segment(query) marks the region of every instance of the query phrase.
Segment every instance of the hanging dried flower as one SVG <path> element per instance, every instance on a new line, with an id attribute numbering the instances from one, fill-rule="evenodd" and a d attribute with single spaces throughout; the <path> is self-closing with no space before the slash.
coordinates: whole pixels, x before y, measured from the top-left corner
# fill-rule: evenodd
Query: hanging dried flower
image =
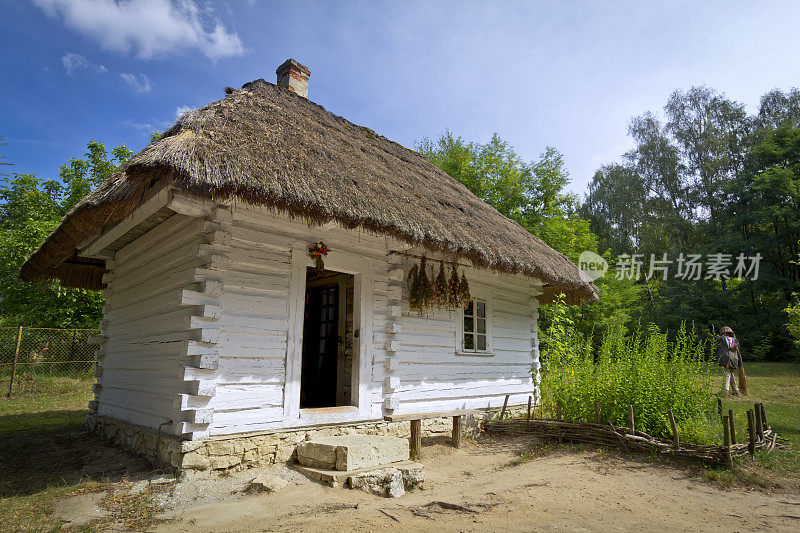
<path id="1" fill-rule="evenodd" d="M 459 308 L 461 304 L 460 291 L 460 282 L 457 270 L 457 264 L 455 260 L 453 260 L 451 268 L 451 275 L 448 283 L 447 296 L 448 299 L 447 304 L 449 308 L 454 310 Z"/>
<path id="2" fill-rule="evenodd" d="M 437 307 L 446 307 L 448 302 L 448 285 L 443 262 L 440 262 L 440 268 L 434 286 L 434 302 Z"/>
<path id="3" fill-rule="evenodd" d="M 415 264 L 409 269 L 408 277 L 407 275 L 407 281 L 410 287 L 410 285 L 414 280 L 418 274 L 418 266 L 419 265 Z"/>
<path id="4" fill-rule="evenodd" d="M 459 285 L 459 294 L 461 301 L 461 306 L 466 306 L 471 299 L 470 291 L 468 282 L 464 272 L 463 271 Z"/>
<path id="5" fill-rule="evenodd" d="M 408 278 L 409 296 L 409 306 L 410 310 L 419 311 L 421 303 L 420 279 L 418 266 L 415 263 L 410 270 Z"/>
<path id="6" fill-rule="evenodd" d="M 432 284 L 427 272 L 427 259 L 424 254 L 420 261 L 419 270 L 419 275 L 420 307 L 418 310 L 421 317 L 431 305 L 433 289 Z"/>

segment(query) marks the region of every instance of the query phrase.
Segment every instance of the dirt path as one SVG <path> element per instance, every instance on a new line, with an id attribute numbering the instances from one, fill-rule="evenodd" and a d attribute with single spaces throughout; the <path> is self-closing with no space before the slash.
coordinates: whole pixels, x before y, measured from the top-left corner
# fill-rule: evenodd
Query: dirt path
<path id="1" fill-rule="evenodd" d="M 157 531 L 367 531 L 393 530 L 416 531 L 528 531 L 551 530 L 582 531 L 798 531 L 800 527 L 800 504 L 800 497 L 739 491 L 723 491 L 688 477 L 682 470 L 609 456 L 600 452 L 558 453 L 516 466 L 507 465 L 521 451 L 519 442 L 469 444 L 458 451 L 443 445 L 425 446 L 423 460 L 428 474 L 424 487 L 399 499 L 385 499 L 352 490 L 327 488 L 298 477 L 279 493 L 250 496 L 234 495 L 211 503 L 174 507 L 171 520 L 156 527 Z"/>

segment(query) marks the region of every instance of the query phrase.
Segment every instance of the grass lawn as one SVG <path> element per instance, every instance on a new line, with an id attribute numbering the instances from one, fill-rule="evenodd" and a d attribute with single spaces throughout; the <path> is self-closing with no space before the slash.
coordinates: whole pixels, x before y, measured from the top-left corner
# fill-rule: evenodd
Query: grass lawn
<path id="1" fill-rule="evenodd" d="M 40 376 L 34 377 L 17 376 L 11 399 L 4 395 L 8 391 L 9 377 L 0 381 L 0 390 L 3 394 L 0 398 L 0 441 L 15 436 L 37 432 L 44 432 L 82 426 L 85 420 L 85 414 L 88 403 L 92 396 L 92 381 L 59 376 Z"/>
<path id="2" fill-rule="evenodd" d="M 33 378 L 18 376 L 12 397 L 7 399 L 8 377 L 0 381 L 0 499 L 0 531 L 70 531 L 50 516 L 55 501 L 69 494 L 97 490 L 100 485 L 90 475 L 77 471 L 75 460 L 65 465 L 61 457 L 41 457 L 48 446 L 70 447 L 70 440 L 87 440 L 80 435 L 85 418 L 86 406 L 92 395 L 90 381 L 64 377 L 44 376 Z M 85 452 L 72 445 L 72 449 L 79 453 Z"/>
<path id="3" fill-rule="evenodd" d="M 788 439 L 791 450 L 776 450 L 769 454 L 759 452 L 754 460 L 744 459 L 734 471 L 719 469 L 711 469 L 707 471 L 709 477 L 725 485 L 745 484 L 758 486 L 764 488 L 783 488 L 795 491 L 800 489 L 800 364 L 784 363 L 746 363 L 745 369 L 747 377 L 748 398 L 723 398 L 723 409 L 726 414 L 729 409 L 734 411 L 737 442 L 746 442 L 747 434 L 747 410 L 752 409 L 754 401 L 764 403 L 768 423 L 777 434 Z M 720 370 L 719 381 L 720 390 L 722 386 L 722 374 Z"/>

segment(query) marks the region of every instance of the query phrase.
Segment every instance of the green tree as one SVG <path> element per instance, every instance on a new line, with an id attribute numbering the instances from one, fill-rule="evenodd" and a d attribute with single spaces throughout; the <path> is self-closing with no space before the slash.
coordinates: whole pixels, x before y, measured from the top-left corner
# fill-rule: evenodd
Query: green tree
<path id="1" fill-rule="evenodd" d="M 469 143 L 447 131 L 435 141 L 426 138 L 416 144 L 416 148 L 421 154 L 468 188 L 477 196 L 519 224 L 574 261 L 583 250 L 597 251 L 597 243 L 587 221 L 578 214 L 579 202 L 575 195 L 564 192 L 564 188 L 569 184 L 569 177 L 561 154 L 552 147 L 546 148 L 537 161 L 525 163 L 510 145 L 495 133 L 487 144 Z"/>
<path id="2" fill-rule="evenodd" d="M 674 261 L 679 253 L 708 255 L 714 253 L 751 256 L 762 254 L 758 280 L 675 279 L 676 269 L 674 262 L 668 280 L 640 280 L 641 321 L 655 323 L 666 331 L 676 331 L 681 323 L 693 324 L 701 335 L 709 335 L 722 324 L 731 325 L 741 337 L 747 357 L 783 357 L 794 352 L 789 341 L 782 311 L 798 287 L 800 272 L 789 260 L 797 256 L 800 234 L 799 159 L 800 91 L 793 89 L 788 92 L 772 91 L 763 96 L 758 114 L 748 117 L 742 104 L 730 100 L 718 92 L 701 86 L 672 93 L 664 108 L 663 120 L 650 112 L 634 118 L 628 127 L 635 147 L 623 155 L 620 162 L 604 165 L 596 172 L 581 211 L 597 235 L 602 249 L 615 253 L 642 254 L 646 266 L 651 254 L 666 254 Z"/>
<path id="3" fill-rule="evenodd" d="M 101 316 L 102 297 L 99 292 L 63 287 L 56 283 L 26 283 L 18 279 L 19 268 L 27 258 L 55 228 L 63 216 L 82 198 L 109 176 L 117 166 L 131 157 L 133 153 L 123 145 L 113 148 L 110 157 L 103 143 L 91 141 L 83 158 L 72 158 L 60 168 L 58 179 L 43 180 L 32 174 L 15 174 L 5 180 L 0 192 L 0 300 L 0 324 L 48 327 L 95 327 Z"/>

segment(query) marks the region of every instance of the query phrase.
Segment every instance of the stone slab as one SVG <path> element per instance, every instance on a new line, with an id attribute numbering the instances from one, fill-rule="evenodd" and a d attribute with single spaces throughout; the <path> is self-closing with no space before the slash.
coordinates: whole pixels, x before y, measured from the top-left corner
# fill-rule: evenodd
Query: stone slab
<path id="1" fill-rule="evenodd" d="M 392 467 L 354 475 L 348 479 L 348 484 L 350 488 L 383 497 L 392 497 L 397 498 L 404 495 L 405 491 L 402 474 L 398 469 Z"/>
<path id="2" fill-rule="evenodd" d="M 367 435 L 342 435 L 344 436 L 325 437 L 303 442 L 297 445 L 297 460 L 301 465 L 316 468 L 331 470 L 350 471 L 365 468 L 370 468 L 409 459 L 409 443 L 407 439 L 389 436 Z"/>
<path id="3" fill-rule="evenodd" d="M 407 460 L 405 461 L 348 471 L 344 471 L 311 467 L 296 464 L 291 466 L 296 470 L 310 479 L 314 480 L 332 487 L 343 486 L 347 480 L 353 476 L 393 468 L 401 472 L 404 480 L 408 479 L 415 484 L 420 482 L 420 478 L 424 480 L 424 466 L 419 463 Z"/>

